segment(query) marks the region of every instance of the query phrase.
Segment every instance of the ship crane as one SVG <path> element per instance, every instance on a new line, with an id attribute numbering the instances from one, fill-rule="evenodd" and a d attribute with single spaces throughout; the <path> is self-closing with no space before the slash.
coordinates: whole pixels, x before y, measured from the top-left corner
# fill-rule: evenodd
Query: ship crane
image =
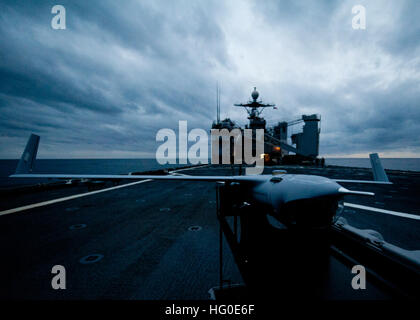
<path id="1" fill-rule="evenodd" d="M 304 121 L 302 118 L 298 118 L 300 119 L 297 119 L 287 122 L 287 125 L 288 127 L 291 126 L 298 124 Z"/>
<path id="2" fill-rule="evenodd" d="M 304 159 L 309 160 L 316 160 L 319 153 L 319 137 L 320 131 L 319 124 L 321 119 L 320 115 L 314 114 L 310 115 L 302 115 L 302 117 L 288 122 L 280 122 L 272 128 L 272 130 L 268 133 L 267 140 L 278 145 L 283 149 L 282 156 L 288 155 L 287 152 L 292 152 L 296 154 L 296 160 Z M 287 143 L 288 135 L 288 127 L 295 125 L 304 122 L 303 131 L 299 133 L 291 135 L 292 144 L 297 146 L 292 146 Z"/>

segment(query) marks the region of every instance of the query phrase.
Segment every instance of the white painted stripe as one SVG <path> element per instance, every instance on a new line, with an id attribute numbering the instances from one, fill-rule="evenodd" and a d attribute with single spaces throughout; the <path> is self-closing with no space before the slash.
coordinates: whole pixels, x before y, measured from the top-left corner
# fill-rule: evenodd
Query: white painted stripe
<path id="1" fill-rule="evenodd" d="M 198 165 L 193 167 L 183 168 L 171 171 L 169 173 L 179 172 L 180 171 L 191 170 L 199 168 L 207 167 L 211 165 L 209 164 L 201 164 L 203 165 Z"/>
<path id="2" fill-rule="evenodd" d="M 418 215 L 411 214 L 400 212 L 399 212 L 372 207 L 357 204 L 349 203 L 344 202 L 344 206 L 370 211 L 374 211 L 377 212 L 396 216 L 413 219 L 418 220 L 420 220 L 420 216 Z"/>
<path id="3" fill-rule="evenodd" d="M 167 172 L 170 174 L 175 173 L 176 173 L 181 171 L 197 169 L 197 168 L 201 168 L 211 166 L 208 164 L 202 164 L 204 165 L 199 165 L 192 167 L 191 167 L 180 169 L 175 170 Z M 177 174 L 175 175 L 182 176 L 187 176 L 189 175 L 181 174 Z"/>
<path id="4" fill-rule="evenodd" d="M 10 214 L 27 210 L 39 207 L 50 205 L 56 203 L 62 202 L 78 198 L 85 197 L 90 195 L 97 194 L 126 187 L 127 187 L 147 182 L 152 181 L 151 179 L 147 179 L 147 180 L 136 181 L 136 182 L 126 184 L 112 187 L 104 189 L 94 191 L 65 197 L 46 201 L 38 203 L 28 205 L 24 206 L 3 211 L 0 212 L 0 216 Z"/>
<path id="5" fill-rule="evenodd" d="M 130 183 L 99 190 L 94 191 L 70 196 L 51 200 L 46 201 L 38 203 L 28 205 L 3 211 L 0 211 L 0 216 L 19 212 L 35 208 L 49 205 L 79 198 L 101 193 L 114 190 L 131 186 L 151 181 L 154 179 L 147 179 Z M 187 170 L 205 166 L 209 165 L 204 165 L 200 166 L 171 171 L 172 173 L 175 172 Z"/>

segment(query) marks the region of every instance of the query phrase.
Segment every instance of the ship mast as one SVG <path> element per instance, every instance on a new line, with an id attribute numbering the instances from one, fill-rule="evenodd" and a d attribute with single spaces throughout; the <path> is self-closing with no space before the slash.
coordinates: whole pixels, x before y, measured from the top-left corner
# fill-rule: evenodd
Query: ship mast
<path id="1" fill-rule="evenodd" d="M 219 85 L 217 81 L 216 92 L 216 101 L 217 117 L 217 124 L 221 123 L 220 122 L 220 94 Z"/>
<path id="2" fill-rule="evenodd" d="M 254 90 L 251 94 L 252 100 L 250 100 L 246 103 L 234 104 L 234 106 L 241 107 L 245 108 L 248 114 L 248 118 L 250 121 L 250 129 L 256 129 L 260 128 L 265 129 L 266 121 L 260 116 L 264 109 L 268 107 L 272 107 L 272 108 L 276 109 L 275 104 L 264 104 L 261 100 L 257 102 L 258 96 L 259 98 L 259 93 L 254 86 Z"/>

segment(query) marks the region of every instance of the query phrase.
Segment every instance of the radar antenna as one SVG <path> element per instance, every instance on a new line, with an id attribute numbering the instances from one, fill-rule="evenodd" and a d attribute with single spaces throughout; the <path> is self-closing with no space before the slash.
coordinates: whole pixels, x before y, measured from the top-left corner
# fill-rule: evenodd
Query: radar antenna
<path id="1" fill-rule="evenodd" d="M 250 121 L 250 128 L 265 128 L 265 120 L 262 118 L 260 116 L 264 109 L 268 107 L 272 107 L 273 109 L 277 109 L 275 105 L 276 104 L 264 104 L 261 100 L 257 101 L 258 97 L 259 97 L 259 93 L 254 86 L 254 90 L 251 94 L 252 100 L 250 100 L 246 103 L 234 104 L 234 106 L 241 107 L 245 108 L 249 116 L 248 118 Z"/>

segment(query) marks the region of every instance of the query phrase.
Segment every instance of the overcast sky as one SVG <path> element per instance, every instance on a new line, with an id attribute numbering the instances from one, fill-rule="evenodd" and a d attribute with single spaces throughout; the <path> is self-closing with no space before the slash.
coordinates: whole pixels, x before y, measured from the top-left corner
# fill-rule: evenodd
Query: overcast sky
<path id="1" fill-rule="evenodd" d="M 263 111 L 268 123 L 295 119 L 304 114 L 319 113 L 322 117 L 320 145 L 321 156 L 365 156 L 372 151 L 390 157 L 420 157 L 420 0 L 366 1 L 281 0 L 229 1 L 154 0 L 94 1 L 14 1 L 0 0 L 0 158 L 19 158 L 30 132 L 41 135 L 39 158 L 116 158 L 153 156 L 159 143 L 155 142 L 156 132 L 162 128 L 177 128 L 179 120 L 188 120 L 189 129 L 198 128 L 209 129 L 215 117 L 215 89 L 217 80 L 221 85 L 221 101 L 222 117 L 229 117 L 244 125 L 247 114 L 232 104 L 247 101 L 254 86 L 258 89 L 262 100 L 276 103 L 279 109 Z M 51 7 L 61 3 L 66 9 L 66 30 L 54 30 L 51 26 Z M 366 9 L 366 30 L 353 30 L 352 25 L 352 6 L 362 4 Z"/>

